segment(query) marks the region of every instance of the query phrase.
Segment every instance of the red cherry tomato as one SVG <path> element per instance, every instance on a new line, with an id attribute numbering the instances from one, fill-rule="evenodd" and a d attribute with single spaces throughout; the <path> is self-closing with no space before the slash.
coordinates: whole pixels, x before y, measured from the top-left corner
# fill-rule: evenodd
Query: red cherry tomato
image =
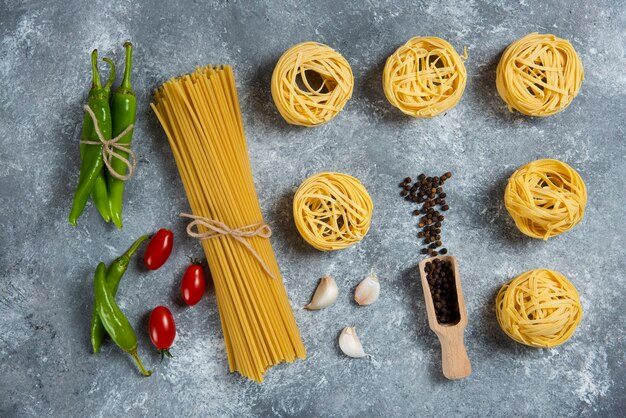
<path id="1" fill-rule="evenodd" d="M 144 255 L 144 264 L 147 269 L 151 270 L 155 270 L 161 267 L 169 257 L 172 251 L 173 243 L 173 234 L 170 230 L 162 228 L 150 239 Z"/>
<path id="2" fill-rule="evenodd" d="M 204 294 L 206 287 L 206 282 L 204 272 L 200 263 L 194 261 L 186 270 L 181 283 L 181 292 L 183 300 L 186 304 L 191 306 L 197 304 Z"/>
<path id="3" fill-rule="evenodd" d="M 174 341 L 176 334 L 176 329 L 174 319 L 169 309 L 163 306 L 157 306 L 152 310 L 149 320 L 149 332 L 151 341 L 161 353 L 162 359 L 164 354 L 171 358 L 172 356 L 169 351 Z"/>

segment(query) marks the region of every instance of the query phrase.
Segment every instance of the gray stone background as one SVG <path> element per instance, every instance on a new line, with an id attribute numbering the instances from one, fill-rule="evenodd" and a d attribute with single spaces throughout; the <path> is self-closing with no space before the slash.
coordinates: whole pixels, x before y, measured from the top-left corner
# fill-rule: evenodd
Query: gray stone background
<path id="1" fill-rule="evenodd" d="M 287 1 L 68 1 L 45 2 L 6 0 L 0 3 L 0 416 L 177 416 L 403 416 L 407 415 L 526 416 L 622 415 L 626 406 L 624 256 L 626 88 L 626 11 L 622 1 L 391 1 L 387 2 Z M 263 386 L 229 373 L 213 290 L 196 307 L 184 308 L 178 301 L 179 280 L 187 263 L 186 255 L 202 257 L 201 246 L 184 235 L 184 223 L 176 215 L 189 209 L 166 138 L 148 106 L 154 89 L 165 80 L 210 62 L 234 65 L 256 183 L 266 220 L 276 231 L 272 240 L 309 359 L 271 369 Z M 94 48 L 122 65 L 122 43 L 129 38 L 136 45 L 133 78 L 139 107 L 134 147 L 140 157 L 137 174 L 127 185 L 124 230 L 103 223 L 91 205 L 74 229 L 66 221 L 78 172 L 78 139 L 90 77 L 89 52 Z M 458 383 L 442 377 L 438 341 L 428 328 L 415 266 L 420 259 L 412 208 L 398 197 L 397 183 L 406 175 L 449 171 L 455 175 L 446 185 L 452 207 L 445 224 L 444 241 L 459 260 L 469 318 L 466 340 L 474 374 Z M 571 41 L 583 60 L 586 77 L 580 94 L 565 112 L 543 120 L 510 114 L 495 90 L 495 67 L 504 48 L 515 39 L 534 31 L 553 33 Z M 296 42 L 316 40 L 335 47 L 349 60 L 355 75 L 354 96 L 336 120 L 315 130 L 288 126 L 277 113 L 270 96 L 270 74 L 281 53 Z M 431 120 L 412 120 L 389 106 L 381 90 L 381 73 L 386 57 L 412 36 L 432 35 L 447 39 L 459 50 L 468 47 L 468 84 L 461 102 L 452 110 Z M 554 349 L 532 349 L 513 342 L 499 328 L 494 315 L 494 295 L 503 283 L 528 269 L 551 268 L 567 276 L 579 289 L 585 318 L 569 343 Z M 558 158 L 577 168 L 586 183 L 590 196 L 584 221 L 572 231 L 546 242 L 530 239 L 519 233 L 503 207 L 502 195 L 507 178 L 517 167 L 537 158 Z M 331 254 L 316 252 L 298 236 L 291 215 L 291 197 L 302 179 L 324 169 L 354 174 L 367 186 L 376 206 L 371 230 L 362 244 Z M 89 320 L 92 304 L 92 273 L 98 261 L 112 262 L 138 236 L 164 226 L 175 230 L 176 246 L 170 261 L 159 271 L 148 273 L 138 265 L 131 266 L 120 287 L 118 302 L 138 331 L 141 356 L 155 375 L 141 379 L 130 357 L 109 342 L 98 356 L 90 353 Z M 172 358 L 161 363 L 146 334 L 149 311 L 159 303 L 171 307 L 179 327 Z M 334 275 L 342 291 L 334 307 L 313 313 L 301 310 L 323 274 Z M 373 360 L 351 360 L 341 355 L 335 342 L 340 329 L 354 324 Z M 372 269 L 381 277 L 382 295 L 377 303 L 364 309 L 351 302 L 354 285 Z"/>

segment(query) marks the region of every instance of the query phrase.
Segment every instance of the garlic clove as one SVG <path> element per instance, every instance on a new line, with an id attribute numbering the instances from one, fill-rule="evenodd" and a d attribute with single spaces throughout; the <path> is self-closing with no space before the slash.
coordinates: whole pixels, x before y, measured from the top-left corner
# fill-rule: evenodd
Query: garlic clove
<path id="1" fill-rule="evenodd" d="M 376 274 L 370 273 L 366 278 L 361 281 L 355 290 L 355 298 L 356 303 L 362 306 L 371 304 L 378 300 L 380 292 L 380 284 Z"/>
<path id="2" fill-rule="evenodd" d="M 350 357 L 355 358 L 362 358 L 367 356 L 362 347 L 362 345 L 357 335 L 354 327 L 345 327 L 342 331 L 339 337 L 339 346 L 343 353 Z"/>
<path id="3" fill-rule="evenodd" d="M 327 307 L 331 305 L 336 301 L 338 293 L 338 288 L 334 279 L 328 275 L 321 278 L 311 301 L 305 308 L 309 310 L 319 310 Z"/>

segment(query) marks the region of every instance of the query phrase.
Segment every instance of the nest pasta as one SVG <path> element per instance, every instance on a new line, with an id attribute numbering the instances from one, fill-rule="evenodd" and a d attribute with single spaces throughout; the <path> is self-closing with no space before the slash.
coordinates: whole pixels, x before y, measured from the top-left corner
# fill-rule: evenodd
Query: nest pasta
<path id="1" fill-rule="evenodd" d="M 505 333 L 517 342 L 530 346 L 547 348 L 557 346 L 565 342 L 571 337 L 582 318 L 582 309 L 576 288 L 563 276 L 557 272 L 545 269 L 538 269 L 523 273 L 504 285 L 497 294 L 496 301 L 496 314 L 498 322 Z"/>
<path id="2" fill-rule="evenodd" d="M 385 95 L 391 104 L 406 114 L 415 117 L 432 117 L 448 110 L 455 106 L 461 98 L 466 85 L 466 69 L 460 56 L 448 42 L 436 37 L 414 37 L 392 54 L 387 60 L 383 74 L 383 87 Z"/>
<path id="3" fill-rule="evenodd" d="M 294 219 L 298 230 L 304 239 L 315 248 L 322 251 L 328 251 L 346 248 L 362 240 L 369 230 L 373 208 L 373 203 L 366 189 L 359 180 L 351 176 L 339 173 L 323 172 L 310 177 L 301 184 L 294 197 L 293 208 Z"/>
<path id="4" fill-rule="evenodd" d="M 583 219 L 587 198 L 586 187 L 580 175 L 568 165 L 560 161 L 551 159 L 542 159 L 530 163 L 517 170 L 509 179 L 504 196 L 505 207 L 515 222 L 519 230 L 527 236 L 546 240 L 569 230 L 579 223 Z"/>
<path id="5" fill-rule="evenodd" d="M 533 116 L 550 116 L 562 111 L 569 106 L 578 93 L 584 78 L 584 74 L 582 62 L 571 44 L 566 40 L 558 38 L 555 35 L 532 33 L 514 42 L 504 51 L 496 70 L 496 84 L 498 92 L 507 105 L 510 111 L 516 110 L 524 115 Z"/>
<path id="6" fill-rule="evenodd" d="M 326 123 L 335 117 L 343 108 L 352 95 L 354 82 L 351 68 L 346 59 L 333 49 L 323 44 L 315 42 L 305 42 L 293 46 L 284 53 L 277 63 L 272 76 L 271 91 L 273 99 L 278 110 L 285 120 L 290 124 L 311 127 Z"/>
<path id="7" fill-rule="evenodd" d="M 229 66 L 215 67 L 197 68 L 194 73 L 167 81 L 155 94 L 153 108 L 166 134 L 176 161 L 192 211 L 197 233 L 190 235 L 199 237 L 206 255 L 214 282 L 230 370 L 260 382 L 267 368 L 283 361 L 290 362 L 306 356 L 269 239 L 269 228 L 264 224 L 254 185 L 233 73 Z"/>

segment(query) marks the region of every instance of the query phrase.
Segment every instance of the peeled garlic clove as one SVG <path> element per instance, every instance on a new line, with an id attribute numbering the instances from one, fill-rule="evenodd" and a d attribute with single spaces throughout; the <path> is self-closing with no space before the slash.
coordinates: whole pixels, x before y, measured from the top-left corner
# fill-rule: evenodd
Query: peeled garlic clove
<path id="1" fill-rule="evenodd" d="M 332 277 L 328 276 L 323 276 L 318 285 L 311 301 L 305 308 L 309 310 L 317 310 L 322 309 L 331 305 L 336 301 L 338 293 L 338 288 L 336 283 Z"/>
<path id="2" fill-rule="evenodd" d="M 339 346 L 343 353 L 350 357 L 355 358 L 360 358 L 368 356 L 363 349 L 360 341 L 357 335 L 354 327 L 345 327 L 342 331 L 339 337 Z"/>
<path id="3" fill-rule="evenodd" d="M 366 278 L 361 281 L 355 290 L 355 300 L 357 304 L 362 305 L 369 305 L 375 302 L 379 298 L 380 290 L 380 284 L 376 274 L 370 273 Z"/>

